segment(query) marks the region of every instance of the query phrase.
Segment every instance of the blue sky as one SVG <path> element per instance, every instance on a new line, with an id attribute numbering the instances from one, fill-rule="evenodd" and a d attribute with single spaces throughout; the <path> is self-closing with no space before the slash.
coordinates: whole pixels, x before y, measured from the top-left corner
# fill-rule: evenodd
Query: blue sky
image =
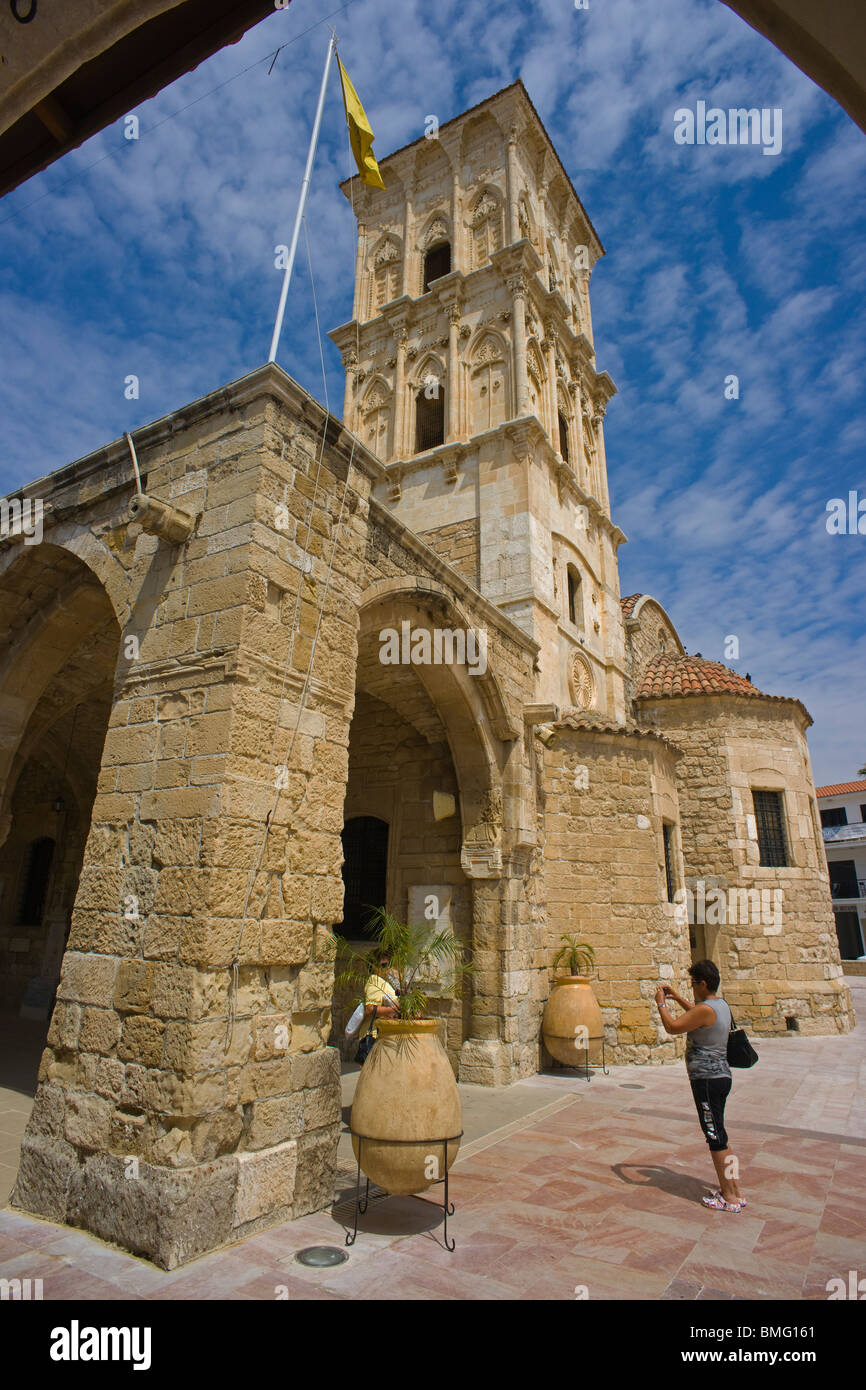
<path id="1" fill-rule="evenodd" d="M 866 275 L 866 138 L 833 101 L 718 0 L 593 0 L 584 12 L 567 0 L 355 0 L 334 16 L 344 60 L 371 118 L 380 155 L 421 136 L 429 113 L 444 121 L 521 76 L 608 251 L 591 278 L 597 362 L 618 384 L 605 427 L 613 515 L 630 539 L 620 552 L 621 592 L 650 591 L 668 608 L 688 649 L 721 660 L 727 635 L 739 638 L 740 669 L 765 691 L 799 696 L 816 719 L 809 739 L 817 783 L 850 779 L 866 757 L 863 711 L 866 668 L 866 536 L 827 534 L 826 503 L 855 489 L 866 499 L 866 410 L 862 388 Z M 253 369 L 267 358 L 279 287 L 273 247 L 289 239 L 334 2 L 296 0 L 139 109 L 140 139 L 127 141 L 122 120 L 0 202 L 0 408 L 4 423 L 0 486 L 5 493 Z M 322 330 L 351 318 L 354 218 L 335 184 L 351 170 L 336 79 L 331 82 L 307 222 Z M 783 148 L 776 158 L 757 147 L 676 145 L 673 112 L 700 100 L 710 105 L 782 108 Z M 279 360 L 307 389 L 341 413 L 343 375 L 336 349 L 325 340 L 326 383 L 322 378 L 303 240 Z M 725 377 L 739 377 L 740 399 L 725 400 Z M 124 379 L 140 378 L 140 399 L 125 400 Z"/>

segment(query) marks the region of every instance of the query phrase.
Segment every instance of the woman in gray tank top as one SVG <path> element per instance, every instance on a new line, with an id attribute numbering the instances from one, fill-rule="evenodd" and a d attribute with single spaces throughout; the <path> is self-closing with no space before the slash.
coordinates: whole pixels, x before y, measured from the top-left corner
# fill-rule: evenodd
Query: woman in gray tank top
<path id="1" fill-rule="evenodd" d="M 725 1104 L 731 1089 L 731 1074 L 727 1059 L 727 1045 L 732 1013 L 726 1001 L 717 994 L 720 978 L 718 969 L 712 961 L 705 960 L 693 964 L 689 971 L 693 986 L 694 1004 L 690 1004 L 667 985 L 660 986 L 655 995 L 662 1023 L 669 1035 L 686 1034 L 686 1067 L 701 1126 L 709 1147 L 719 1182 L 719 1189 L 702 1199 L 705 1205 L 717 1210 L 740 1211 L 746 1204 L 738 1185 L 739 1162 L 728 1148 L 728 1138 L 724 1125 Z M 675 1019 L 665 1005 L 670 998 L 687 1011 Z"/>

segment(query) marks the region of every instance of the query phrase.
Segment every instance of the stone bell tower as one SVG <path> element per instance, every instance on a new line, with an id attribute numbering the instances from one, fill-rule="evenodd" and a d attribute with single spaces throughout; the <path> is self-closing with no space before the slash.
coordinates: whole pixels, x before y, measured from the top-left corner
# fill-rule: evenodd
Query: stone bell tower
<path id="1" fill-rule="evenodd" d="M 346 367 L 344 422 L 388 468 L 375 496 L 540 644 L 537 699 L 622 718 L 624 649 L 616 554 L 624 535 L 610 520 L 602 420 L 616 386 L 595 364 L 589 300 L 589 275 L 604 250 L 522 83 L 518 82 L 379 162 L 387 190 L 368 189 L 355 177 L 341 185 L 360 223 L 352 321 L 331 332 Z"/>

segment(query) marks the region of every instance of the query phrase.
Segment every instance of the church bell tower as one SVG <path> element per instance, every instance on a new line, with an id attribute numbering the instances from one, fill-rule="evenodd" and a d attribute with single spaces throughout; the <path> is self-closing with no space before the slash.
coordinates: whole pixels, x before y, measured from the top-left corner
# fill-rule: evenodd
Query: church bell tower
<path id="1" fill-rule="evenodd" d="M 604 249 L 520 80 L 379 162 L 386 190 L 366 188 L 356 176 L 341 185 L 359 221 L 353 319 L 329 334 L 340 350 L 346 373 L 343 422 L 387 468 L 387 480 L 374 491 L 374 500 L 388 508 L 540 645 L 537 700 L 622 719 L 624 712 L 624 643 L 616 554 L 624 535 L 610 520 L 603 432 L 604 409 L 617 388 L 595 365 L 589 297 L 590 275 Z"/>

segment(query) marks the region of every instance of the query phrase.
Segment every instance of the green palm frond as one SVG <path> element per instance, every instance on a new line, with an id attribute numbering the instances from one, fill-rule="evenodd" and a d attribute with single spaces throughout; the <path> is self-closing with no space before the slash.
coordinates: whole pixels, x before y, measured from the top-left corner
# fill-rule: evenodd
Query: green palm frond
<path id="1" fill-rule="evenodd" d="M 572 935 L 564 935 L 560 938 L 563 944 L 556 953 L 553 960 L 554 971 L 562 965 L 566 964 L 570 974 L 574 976 L 591 971 L 594 966 L 594 949 L 589 943 L 577 941 L 576 936 Z"/>

